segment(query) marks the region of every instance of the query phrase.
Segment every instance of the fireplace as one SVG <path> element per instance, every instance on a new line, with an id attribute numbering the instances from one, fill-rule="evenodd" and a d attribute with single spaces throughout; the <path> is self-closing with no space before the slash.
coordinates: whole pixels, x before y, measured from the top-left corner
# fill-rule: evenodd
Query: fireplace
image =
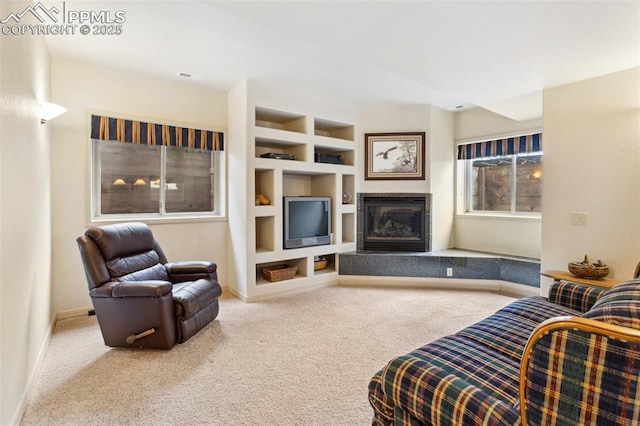
<path id="1" fill-rule="evenodd" d="M 367 251 L 388 251 L 427 252 L 431 250 L 431 194 L 417 193 L 359 193 L 357 201 L 358 217 L 357 246 L 358 250 Z"/>

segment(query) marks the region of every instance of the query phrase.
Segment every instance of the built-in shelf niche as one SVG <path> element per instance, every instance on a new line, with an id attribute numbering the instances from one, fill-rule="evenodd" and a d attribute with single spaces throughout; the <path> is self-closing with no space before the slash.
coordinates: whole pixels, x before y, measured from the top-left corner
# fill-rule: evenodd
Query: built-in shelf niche
<path id="1" fill-rule="evenodd" d="M 339 164 L 354 166 L 355 164 L 355 156 L 353 150 L 334 148 L 336 147 L 327 147 L 315 145 L 314 148 L 314 159 L 316 154 L 332 154 L 341 156 L 341 161 Z M 333 164 L 332 162 L 327 164 Z"/>
<path id="2" fill-rule="evenodd" d="M 314 120 L 314 134 L 317 136 L 322 136 L 351 141 L 354 141 L 354 126 L 348 124 L 316 118 Z"/>
<path id="3" fill-rule="evenodd" d="M 314 268 L 314 275 L 321 275 L 331 273 L 336 273 L 336 256 L 333 252 L 329 254 L 326 254 L 318 256 L 320 258 L 324 258 L 327 260 L 327 264 L 326 268 L 315 270 L 315 266 Z M 314 265 L 315 265 L 315 257 L 314 259 Z"/>
<path id="4" fill-rule="evenodd" d="M 342 213 L 342 243 L 355 243 L 355 213 Z"/>
<path id="5" fill-rule="evenodd" d="M 306 116 L 299 114 L 287 112 L 260 107 L 256 107 L 255 112 L 255 125 L 259 127 L 264 127 L 300 133 L 306 133 Z"/>
<path id="6" fill-rule="evenodd" d="M 285 172 L 283 175 L 283 196 L 326 196 L 331 197 L 332 210 L 331 232 L 335 234 L 336 224 L 336 217 L 340 205 L 342 201 L 334 198 L 336 183 L 336 174 L 318 174 L 310 175 L 306 174 Z"/>
<path id="7" fill-rule="evenodd" d="M 274 181 L 274 169 L 255 169 L 255 197 L 261 194 L 270 200 L 272 206 L 274 203 L 274 192 L 275 188 Z M 256 201 L 256 206 L 259 205 Z"/>
<path id="8" fill-rule="evenodd" d="M 261 285 L 281 283 L 288 281 L 289 280 L 277 281 L 269 281 L 264 278 L 262 268 L 274 266 L 279 265 L 296 266 L 297 268 L 295 277 L 291 279 L 309 276 L 309 272 L 307 266 L 307 260 L 306 256 L 301 258 L 293 258 L 275 262 L 262 263 L 256 265 L 256 284 Z"/>
<path id="9" fill-rule="evenodd" d="M 255 157 L 260 157 L 264 154 L 274 153 L 279 154 L 292 154 L 294 161 L 306 161 L 306 151 L 307 152 L 305 144 L 299 143 L 295 143 L 263 138 L 255 138 Z M 275 159 L 273 160 L 288 161 L 293 161 L 288 159 Z"/>
<path id="10" fill-rule="evenodd" d="M 275 221 L 273 216 L 268 216 L 264 217 L 255 217 L 255 231 L 256 253 L 273 252 L 275 249 Z"/>
<path id="11" fill-rule="evenodd" d="M 342 203 L 345 204 L 355 204 L 355 196 L 356 198 L 355 189 L 355 175 L 342 175 L 342 198 L 343 196 Z"/>
<path id="12" fill-rule="evenodd" d="M 335 174 L 315 174 L 311 175 L 307 174 L 290 172 L 283 172 L 283 196 L 328 196 L 332 197 L 332 204 L 336 204 L 336 200 L 333 200 L 333 195 L 335 190 L 336 180 Z"/>

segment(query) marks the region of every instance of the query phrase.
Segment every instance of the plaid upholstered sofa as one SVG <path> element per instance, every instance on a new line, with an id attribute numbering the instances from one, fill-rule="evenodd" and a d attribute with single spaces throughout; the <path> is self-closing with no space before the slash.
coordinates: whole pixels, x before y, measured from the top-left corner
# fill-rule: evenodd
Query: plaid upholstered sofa
<path id="1" fill-rule="evenodd" d="M 553 283 L 548 298 L 537 296 L 519 299 L 487 318 L 454 334 L 436 340 L 405 355 L 394 358 L 371 379 L 369 386 L 369 400 L 374 410 L 373 425 L 640 425 L 640 280 L 632 280 L 607 289 L 564 281 Z"/>

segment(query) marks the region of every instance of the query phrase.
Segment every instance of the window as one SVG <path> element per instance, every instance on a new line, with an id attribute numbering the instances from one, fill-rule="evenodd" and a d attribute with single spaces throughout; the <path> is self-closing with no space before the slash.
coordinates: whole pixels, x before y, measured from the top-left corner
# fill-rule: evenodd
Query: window
<path id="1" fill-rule="evenodd" d="M 221 216 L 224 209 L 223 174 L 224 159 L 223 151 L 188 147 L 135 143 L 124 143 L 112 140 L 104 135 L 95 135 L 92 129 L 92 165 L 93 169 L 92 218 L 116 218 L 121 217 L 132 218 Z M 94 115 L 92 119 L 92 127 L 96 123 Z"/>
<path id="2" fill-rule="evenodd" d="M 540 134 L 528 135 L 462 145 L 458 146 L 458 158 L 464 170 L 465 212 L 475 212 L 522 214 L 540 214 L 542 205 L 542 140 Z"/>
<path id="3" fill-rule="evenodd" d="M 542 200 L 542 152 L 538 153 L 484 158 L 466 161 L 467 188 L 467 211 L 478 211 L 524 213 L 540 213 Z"/>

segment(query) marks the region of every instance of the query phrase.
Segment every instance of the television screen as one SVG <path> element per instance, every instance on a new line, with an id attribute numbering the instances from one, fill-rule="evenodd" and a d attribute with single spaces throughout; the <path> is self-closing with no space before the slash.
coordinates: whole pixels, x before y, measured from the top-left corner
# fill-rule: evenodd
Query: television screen
<path id="1" fill-rule="evenodd" d="M 330 197 L 320 197 L 304 196 L 302 197 L 284 197 L 284 248 L 295 248 L 318 245 L 331 244 L 331 201 Z"/>

